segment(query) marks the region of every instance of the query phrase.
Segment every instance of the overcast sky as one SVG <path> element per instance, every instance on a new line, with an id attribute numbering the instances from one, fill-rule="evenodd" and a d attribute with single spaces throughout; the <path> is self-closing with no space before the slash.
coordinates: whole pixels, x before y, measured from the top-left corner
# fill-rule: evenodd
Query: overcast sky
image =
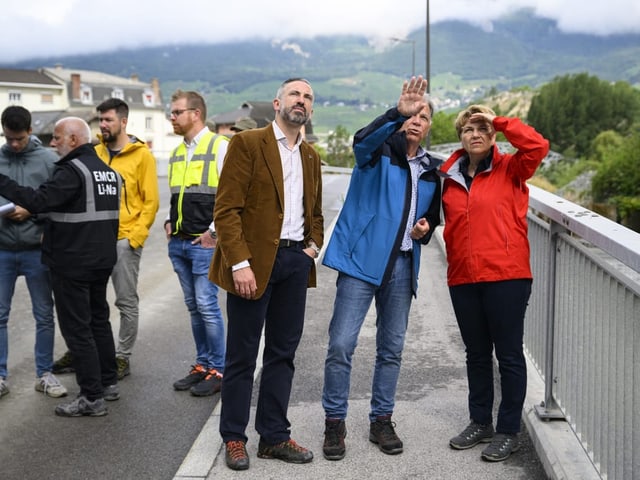
<path id="1" fill-rule="evenodd" d="M 426 0 L 404 0 L 400 2 L 387 0 L 308 0 L 304 1 L 282 0 L 195 0 L 171 2 L 159 0 L 33 0 L 4 0 L 0 20 L 0 63 L 51 55 L 82 54 L 116 49 L 190 42 L 216 43 L 254 38 L 264 39 L 351 33 L 380 38 L 403 37 L 409 32 L 426 24 Z M 430 16 L 432 24 L 445 19 L 470 20 L 491 29 L 491 20 L 517 8 L 532 7 L 538 15 L 555 19 L 563 31 L 604 35 L 622 33 L 640 33 L 640 0 L 430 0 Z"/>

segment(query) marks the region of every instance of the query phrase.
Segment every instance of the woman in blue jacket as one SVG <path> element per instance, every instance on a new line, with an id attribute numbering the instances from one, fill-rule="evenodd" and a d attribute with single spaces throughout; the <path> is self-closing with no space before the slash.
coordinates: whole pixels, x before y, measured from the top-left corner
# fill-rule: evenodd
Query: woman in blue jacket
<path id="1" fill-rule="evenodd" d="M 425 96 L 427 81 L 420 76 L 404 82 L 398 104 L 356 133 L 354 140 L 355 166 L 346 198 L 325 254 L 323 264 L 338 271 L 337 288 L 333 314 L 329 328 L 329 339 L 322 401 L 325 412 L 325 436 L 323 452 L 326 459 L 341 460 L 345 454 L 346 419 L 352 358 L 366 313 L 375 297 L 377 315 L 376 356 L 372 390 L 369 439 L 388 455 L 402 453 L 403 444 L 396 434 L 391 418 L 412 297 L 416 295 L 421 245 L 428 243 L 434 229 L 440 222 L 440 181 L 436 171 L 440 162 L 431 158 L 421 144 L 430 130 L 433 107 Z"/>

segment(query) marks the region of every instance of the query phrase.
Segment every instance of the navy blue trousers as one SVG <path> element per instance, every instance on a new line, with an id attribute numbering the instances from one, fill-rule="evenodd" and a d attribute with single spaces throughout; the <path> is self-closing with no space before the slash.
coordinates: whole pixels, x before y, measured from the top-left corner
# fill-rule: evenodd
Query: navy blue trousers
<path id="1" fill-rule="evenodd" d="M 477 423 L 490 424 L 493 419 L 492 415 L 494 398 L 493 355 L 494 347 L 500 375 L 501 396 L 496 427 L 496 432 L 513 434 L 520 431 L 521 415 L 526 393 L 527 379 L 526 365 L 523 349 L 524 318 L 531 291 L 532 280 L 527 279 L 493 282 L 483 282 L 450 287 L 450 294 L 457 321 L 466 350 L 466 359 L 469 393 L 468 399 L 470 418 Z"/>
<path id="2" fill-rule="evenodd" d="M 264 325 L 265 344 L 255 423 L 255 427 L 261 439 L 268 444 L 276 444 L 290 439 L 290 424 L 287 417 L 287 413 L 294 372 L 294 356 L 302 335 L 309 273 L 314 260 L 302 251 L 302 245 L 293 247 L 279 248 L 268 286 L 264 294 L 258 300 L 248 300 L 227 292 L 227 308 L 228 322 L 225 367 L 222 384 L 221 397 L 222 404 L 220 426 L 220 433 L 224 442 L 232 440 L 248 441 L 245 431 L 249 420 L 253 381 L 262 330 Z"/>

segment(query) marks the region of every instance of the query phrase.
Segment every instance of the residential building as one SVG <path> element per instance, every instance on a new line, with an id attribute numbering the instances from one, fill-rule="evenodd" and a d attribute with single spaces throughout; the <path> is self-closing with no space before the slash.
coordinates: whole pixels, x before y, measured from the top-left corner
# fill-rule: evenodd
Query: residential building
<path id="1" fill-rule="evenodd" d="M 55 122 L 62 117 L 71 116 L 78 116 L 86 120 L 95 136 L 99 133 L 98 117 L 96 108 L 102 101 L 113 97 L 123 99 L 129 106 L 130 110 L 127 131 L 147 143 L 157 159 L 159 175 L 165 175 L 170 152 L 181 140 L 174 133 L 165 111 L 158 80 L 154 79 L 149 83 L 140 81 L 136 75 L 126 78 L 100 72 L 78 69 L 65 69 L 60 64 L 52 68 L 47 67 L 36 70 L 22 70 L 0 69 L 0 107 L 4 108 L 9 105 L 21 105 L 31 111 L 33 119 L 32 123 L 34 132 L 45 144 L 49 144 Z"/>
<path id="2" fill-rule="evenodd" d="M 0 68 L 0 111 L 11 105 L 23 106 L 31 111 L 51 111 L 62 110 L 68 107 L 68 103 L 65 97 L 65 88 L 63 83 L 56 80 L 45 74 L 40 70 L 25 70 Z"/>

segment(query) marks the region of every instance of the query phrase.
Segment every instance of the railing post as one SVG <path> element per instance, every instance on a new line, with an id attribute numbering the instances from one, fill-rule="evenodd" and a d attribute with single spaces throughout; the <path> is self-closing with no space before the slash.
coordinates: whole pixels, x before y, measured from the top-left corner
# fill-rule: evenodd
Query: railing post
<path id="1" fill-rule="evenodd" d="M 564 420 L 565 416 L 557 404 L 553 396 L 554 374 L 554 353 L 555 331 L 555 302 L 556 280 L 556 263 L 558 235 L 566 230 L 556 222 L 550 221 L 550 242 L 548 260 L 547 297 L 547 326 L 545 342 L 545 398 L 540 404 L 534 406 L 536 414 L 540 419 L 546 420 L 559 419 Z"/>

